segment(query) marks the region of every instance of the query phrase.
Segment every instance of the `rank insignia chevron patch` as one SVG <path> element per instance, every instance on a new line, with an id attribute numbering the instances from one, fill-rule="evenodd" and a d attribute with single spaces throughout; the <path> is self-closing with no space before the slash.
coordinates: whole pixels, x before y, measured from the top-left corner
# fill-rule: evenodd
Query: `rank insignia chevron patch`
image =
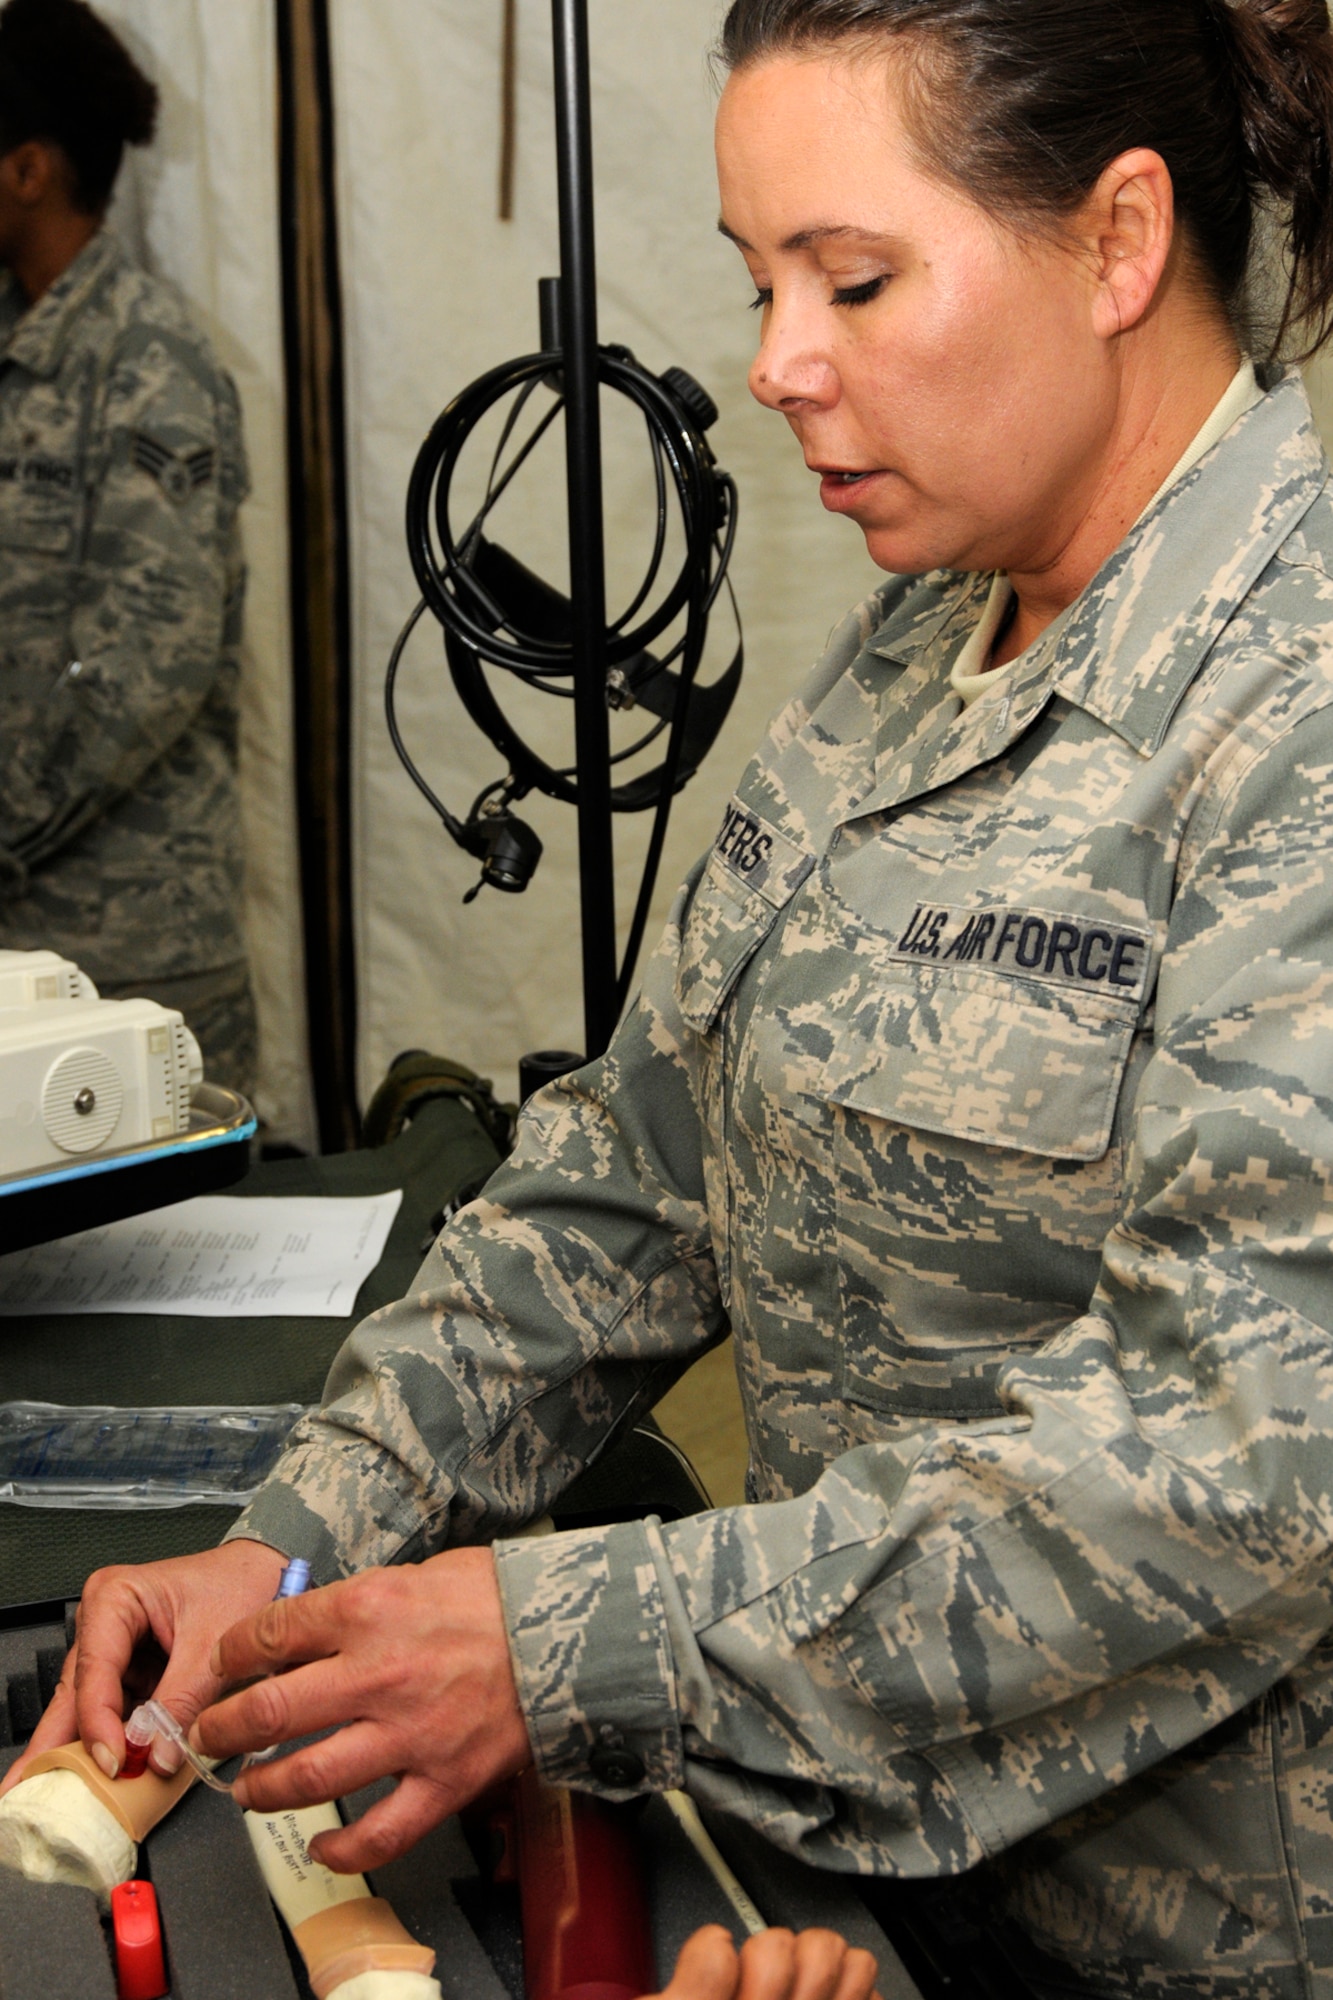
<path id="1" fill-rule="evenodd" d="M 182 456 L 145 433 L 135 432 L 132 441 L 133 462 L 154 477 L 173 500 L 181 504 L 213 477 L 216 465 L 216 452 L 212 446 L 201 447 Z"/>

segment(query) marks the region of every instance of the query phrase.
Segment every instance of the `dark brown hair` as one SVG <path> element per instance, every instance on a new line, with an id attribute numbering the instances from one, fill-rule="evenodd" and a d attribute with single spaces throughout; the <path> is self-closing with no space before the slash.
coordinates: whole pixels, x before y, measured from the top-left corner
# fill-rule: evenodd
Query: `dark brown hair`
<path id="1" fill-rule="evenodd" d="M 119 170 L 125 144 L 143 145 L 152 140 L 159 94 L 112 30 L 81 0 L 10 0 L 0 11 L 0 154 L 35 138 L 58 144 L 70 164 L 75 205 L 97 215 L 107 204 Z"/>
<path id="2" fill-rule="evenodd" d="M 1233 314 L 1241 309 L 1257 227 L 1265 214 L 1277 221 L 1285 249 L 1287 284 L 1273 345 L 1275 352 L 1293 327 L 1304 328 L 1306 359 L 1333 334 L 1333 39 L 1326 0 L 733 0 L 723 27 L 718 54 L 734 70 L 771 54 L 808 52 L 830 44 L 865 51 L 899 35 L 913 61 L 908 103 L 913 139 L 926 162 L 983 207 L 1021 226 L 1043 226 L 1075 212 L 1115 157 L 1138 146 L 1158 151 L 1172 174 L 1179 222 L 1218 298 Z"/>

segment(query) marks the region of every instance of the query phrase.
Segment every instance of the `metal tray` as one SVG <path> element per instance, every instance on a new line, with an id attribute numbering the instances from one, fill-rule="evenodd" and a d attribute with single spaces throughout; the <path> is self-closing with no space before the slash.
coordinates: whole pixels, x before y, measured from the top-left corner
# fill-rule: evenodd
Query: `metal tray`
<path id="1" fill-rule="evenodd" d="M 255 1112 L 237 1092 L 204 1082 L 192 1097 L 189 1130 L 172 1138 L 0 1180 L 0 1253 L 14 1251 L 196 1196 L 219 1191 L 240 1180 L 249 1166 L 249 1142 L 258 1127 Z"/>

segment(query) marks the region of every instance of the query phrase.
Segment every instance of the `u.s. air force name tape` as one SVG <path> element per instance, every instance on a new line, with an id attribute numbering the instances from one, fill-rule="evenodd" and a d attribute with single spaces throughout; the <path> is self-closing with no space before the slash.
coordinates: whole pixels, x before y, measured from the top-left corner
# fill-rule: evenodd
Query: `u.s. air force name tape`
<path id="1" fill-rule="evenodd" d="M 1088 918 L 1063 916 L 1044 911 L 1000 906 L 972 909 L 918 903 L 889 957 L 900 962 L 984 966 L 1098 990 L 1126 999 L 1142 995 L 1151 962 L 1151 937 L 1147 931 Z"/>

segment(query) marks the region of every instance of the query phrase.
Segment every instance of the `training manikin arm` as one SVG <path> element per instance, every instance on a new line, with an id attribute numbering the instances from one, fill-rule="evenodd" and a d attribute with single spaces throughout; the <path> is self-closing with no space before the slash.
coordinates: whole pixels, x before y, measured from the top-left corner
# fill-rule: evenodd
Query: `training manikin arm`
<path id="1" fill-rule="evenodd" d="M 185 1765 L 169 1780 L 148 1769 L 138 1777 L 108 1780 L 84 1746 L 74 1743 L 43 1752 L 31 1759 L 22 1781 L 0 1800 L 0 1863 L 34 1880 L 92 1888 L 105 1909 L 112 1889 L 135 1874 L 139 1844 L 194 1783 L 194 1773 Z"/>

